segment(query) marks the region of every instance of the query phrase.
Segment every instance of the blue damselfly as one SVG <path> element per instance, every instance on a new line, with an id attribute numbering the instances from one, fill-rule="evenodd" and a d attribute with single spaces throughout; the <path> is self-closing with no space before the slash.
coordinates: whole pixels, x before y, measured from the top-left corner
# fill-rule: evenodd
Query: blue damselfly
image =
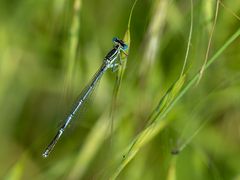
<path id="1" fill-rule="evenodd" d="M 114 45 L 113 49 L 111 49 L 105 57 L 103 62 L 99 69 L 93 77 L 89 84 L 84 88 L 75 104 L 73 106 L 72 110 L 67 117 L 64 123 L 60 128 L 55 136 L 47 147 L 42 156 L 46 158 L 50 153 L 62 135 L 65 130 L 68 126 L 72 120 L 73 118 L 80 109 L 93 90 L 98 81 L 99 81 L 107 69 L 111 69 L 115 71 L 121 62 L 117 60 L 120 59 L 120 54 L 122 51 L 125 55 L 126 54 L 125 52 L 128 48 L 128 46 L 121 40 L 117 38 L 113 38 Z"/>

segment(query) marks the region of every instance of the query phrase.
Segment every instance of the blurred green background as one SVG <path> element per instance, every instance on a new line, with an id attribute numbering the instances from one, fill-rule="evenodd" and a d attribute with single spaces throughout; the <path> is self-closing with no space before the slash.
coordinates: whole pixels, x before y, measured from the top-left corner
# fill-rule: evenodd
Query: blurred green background
<path id="1" fill-rule="evenodd" d="M 73 122 L 48 158 L 44 160 L 41 155 L 71 107 L 72 103 L 101 64 L 105 55 L 112 47 L 112 39 L 115 35 L 122 39 L 126 31 L 130 12 L 134 1 L 122 0 L 106 1 L 66 0 L 23 0 L 14 1 L 0 0 L 0 175 L 1 179 L 109 179 L 118 166 L 127 148 L 138 133 L 142 131 L 147 124 L 147 119 L 166 91 L 178 78 L 181 72 L 187 47 L 191 16 L 190 0 L 173 1 L 161 0 L 139 0 L 133 12 L 131 24 L 131 44 L 127 64 L 120 89 L 112 123 L 110 116 L 114 85 L 117 74 L 110 71 L 106 73 L 80 115 Z M 154 139 L 145 145 L 119 175 L 117 179 L 180 179 L 212 179 L 240 179 L 240 40 L 238 37 L 204 73 L 200 83 L 192 87 L 171 110 L 163 120 L 170 123 L 156 135 Z M 202 66 L 206 52 L 208 40 L 213 24 L 216 5 L 215 0 L 193 0 L 193 31 L 187 66 L 187 80 L 191 79 Z M 209 56 L 212 57 L 226 41 L 240 26 L 240 20 L 233 13 L 240 15 L 240 1 L 228 0 L 219 5 L 219 12 Z M 177 156 L 170 153 L 184 146 L 182 150 Z M 115 130 L 111 132 L 111 122 Z"/>

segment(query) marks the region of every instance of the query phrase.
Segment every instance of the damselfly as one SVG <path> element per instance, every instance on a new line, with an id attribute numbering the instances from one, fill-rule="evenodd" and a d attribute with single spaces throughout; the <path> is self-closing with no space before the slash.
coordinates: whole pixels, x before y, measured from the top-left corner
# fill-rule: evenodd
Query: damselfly
<path id="1" fill-rule="evenodd" d="M 120 58 L 120 54 L 122 51 L 125 55 L 126 54 L 125 52 L 128 48 L 127 44 L 126 44 L 121 40 L 117 38 L 113 38 L 114 48 L 108 52 L 108 53 L 105 57 L 103 62 L 99 69 L 93 77 L 89 84 L 87 85 L 81 93 L 78 99 L 74 105 L 71 112 L 70 113 L 67 117 L 64 123 L 60 128 L 55 136 L 47 147 L 42 156 L 46 158 L 50 153 L 53 149 L 65 130 L 68 126 L 78 111 L 79 111 L 83 104 L 91 93 L 97 83 L 101 78 L 106 71 L 106 70 L 111 68 L 113 71 L 116 70 L 119 65 L 118 57 Z"/>

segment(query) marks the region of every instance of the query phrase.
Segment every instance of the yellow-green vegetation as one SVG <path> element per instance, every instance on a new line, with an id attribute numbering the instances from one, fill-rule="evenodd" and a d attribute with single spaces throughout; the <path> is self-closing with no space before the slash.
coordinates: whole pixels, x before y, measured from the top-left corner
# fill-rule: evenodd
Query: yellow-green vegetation
<path id="1" fill-rule="evenodd" d="M 159 0 L 145 1 L 141 0 L 101 1 L 65 0 L 45 1 L 12 1 L 2 0 L 0 4 L 0 147 L 0 178 L 8 180 L 33 179 L 104 179 L 149 180 L 166 179 L 170 180 L 195 179 L 227 180 L 240 178 L 240 50 L 240 1 L 204 0 L 200 1 L 188 0 L 177 1 Z M 112 47 L 111 39 L 116 36 L 123 40 L 130 46 L 126 53 L 121 53 L 121 65 L 117 72 L 107 71 L 92 96 L 71 125 L 64 133 L 62 138 L 48 158 L 42 158 L 42 153 L 71 108 L 73 102 L 101 64 L 105 55 Z"/>

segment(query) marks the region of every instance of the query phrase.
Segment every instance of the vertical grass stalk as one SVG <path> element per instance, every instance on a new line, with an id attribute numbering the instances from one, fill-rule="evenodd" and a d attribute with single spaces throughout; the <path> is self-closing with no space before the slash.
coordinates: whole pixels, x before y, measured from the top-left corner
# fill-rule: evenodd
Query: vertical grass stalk
<path id="1" fill-rule="evenodd" d="M 170 110 L 172 110 L 174 106 L 183 96 L 197 81 L 201 73 L 201 69 L 186 85 L 182 90 L 181 88 L 184 82 L 184 79 L 180 79 L 184 76 L 181 76 L 179 80 L 169 89 L 165 96 L 161 99 L 159 104 L 154 111 L 152 116 L 151 117 L 153 123 L 151 123 L 141 132 L 139 134 L 132 142 L 129 147 L 127 153 L 125 157 L 120 163 L 118 167 L 111 177 L 111 179 L 116 179 L 121 172 L 126 166 L 135 156 L 142 147 L 156 136 L 168 123 L 167 121 L 163 121 L 164 117 L 168 114 Z M 240 36 L 240 29 L 238 29 L 215 54 L 206 64 L 204 68 L 205 71 L 211 64 L 217 60 L 217 59 L 230 44 L 236 39 Z M 176 96 L 172 98 L 168 98 L 168 96 Z"/>

